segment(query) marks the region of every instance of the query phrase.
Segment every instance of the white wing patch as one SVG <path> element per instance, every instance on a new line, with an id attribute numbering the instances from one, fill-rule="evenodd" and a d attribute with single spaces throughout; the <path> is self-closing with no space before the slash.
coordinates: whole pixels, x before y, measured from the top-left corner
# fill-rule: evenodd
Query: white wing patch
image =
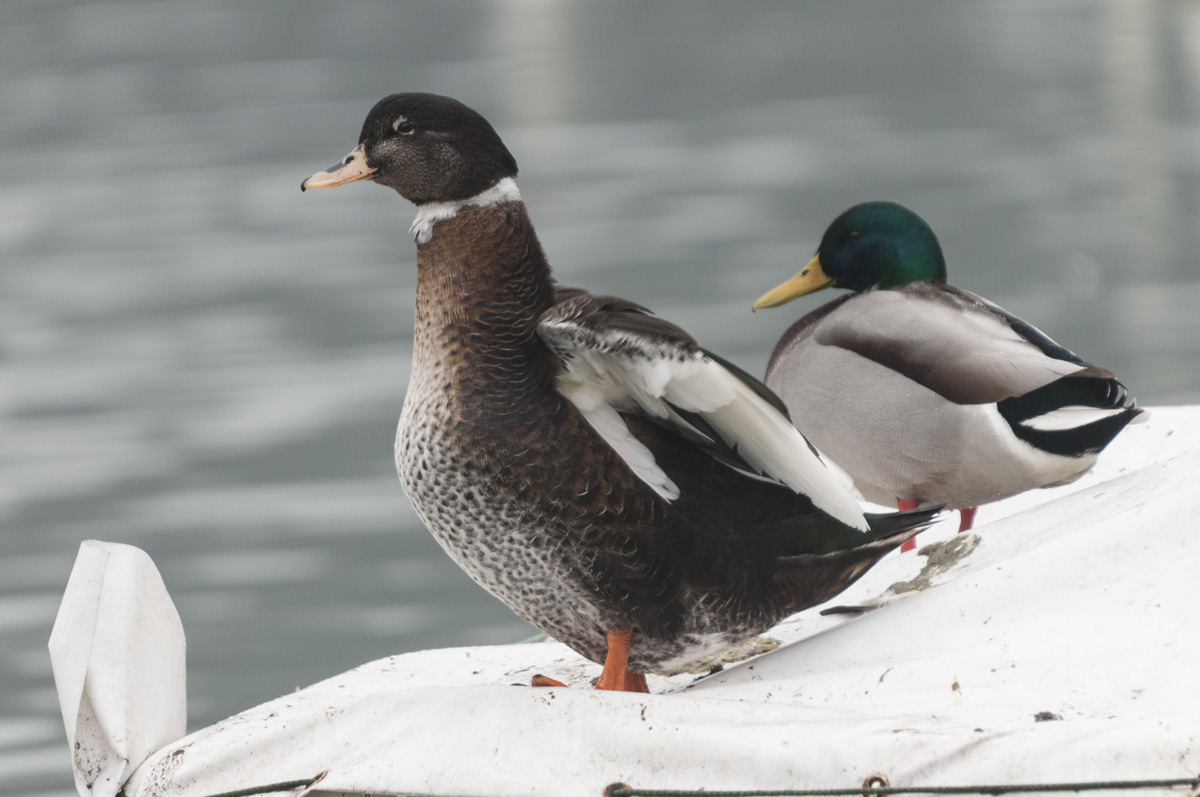
<path id="1" fill-rule="evenodd" d="M 748 464 L 810 498 L 815 505 L 847 524 L 865 531 L 868 527 L 857 500 L 810 448 L 807 441 L 788 419 L 734 375 L 717 363 L 700 354 L 699 366 L 691 373 L 670 381 L 664 387 L 663 398 L 685 410 L 700 413 L 730 447 L 734 447 Z"/>
<path id="2" fill-rule="evenodd" d="M 544 319 L 539 327 L 543 338 L 563 358 L 564 368 L 556 385 L 644 482 L 665 498 L 676 499 L 680 490 L 655 462 L 652 453 L 632 435 L 618 411 L 639 411 L 698 434 L 670 405 L 701 416 L 753 468 L 811 499 L 816 506 L 856 529 L 867 530 L 867 524 L 855 496 L 825 466 L 791 422 L 732 373 L 700 351 L 695 351 L 615 330 L 596 331 L 565 319 Z"/>
<path id="3" fill-rule="evenodd" d="M 618 391 L 612 390 L 613 383 L 608 377 L 603 362 L 593 362 L 593 357 L 581 356 L 567 361 L 565 371 L 558 377 L 557 389 L 578 408 L 591 425 L 629 466 L 637 476 L 663 498 L 673 501 L 679 497 L 681 491 L 657 464 L 651 451 L 633 435 L 615 407 L 626 403 Z"/>

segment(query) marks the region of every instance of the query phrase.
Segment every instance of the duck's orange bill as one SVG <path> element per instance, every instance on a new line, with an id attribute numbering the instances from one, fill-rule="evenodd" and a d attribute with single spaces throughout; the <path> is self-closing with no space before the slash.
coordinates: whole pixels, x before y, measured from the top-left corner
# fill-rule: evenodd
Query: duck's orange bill
<path id="1" fill-rule="evenodd" d="M 369 166 L 364 148 L 360 145 L 345 157 L 341 162 L 326 170 L 316 173 L 303 182 L 301 186 L 302 191 L 310 189 L 337 187 L 351 182 L 371 178 L 376 172 L 378 168 Z"/>

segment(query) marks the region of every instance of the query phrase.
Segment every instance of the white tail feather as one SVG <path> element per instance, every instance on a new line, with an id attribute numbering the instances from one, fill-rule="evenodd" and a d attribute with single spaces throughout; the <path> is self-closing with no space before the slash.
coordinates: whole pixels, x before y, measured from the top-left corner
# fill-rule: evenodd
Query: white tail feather
<path id="1" fill-rule="evenodd" d="M 1066 406 L 1054 410 L 1050 412 L 1021 421 L 1021 425 L 1039 431 L 1059 431 L 1077 428 L 1125 412 L 1125 408 L 1116 408 L 1104 409 L 1081 406 Z"/>

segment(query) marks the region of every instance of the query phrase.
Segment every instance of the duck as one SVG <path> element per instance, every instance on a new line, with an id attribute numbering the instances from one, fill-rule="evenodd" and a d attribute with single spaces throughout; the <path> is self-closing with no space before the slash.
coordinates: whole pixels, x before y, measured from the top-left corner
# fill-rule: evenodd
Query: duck
<path id="1" fill-rule="evenodd" d="M 828 600 L 931 521 L 931 510 L 865 515 L 855 495 L 831 472 L 788 418 L 783 405 L 762 383 L 638 303 L 557 284 L 516 183 L 517 162 L 486 118 L 455 99 L 425 92 L 385 96 L 368 112 L 355 148 L 335 165 L 304 180 L 301 189 L 326 189 L 366 180 L 392 189 L 418 209 L 410 231 L 416 246 L 417 284 L 412 368 L 393 448 L 399 479 L 416 512 L 445 552 L 475 581 L 529 623 L 602 667 L 597 689 L 648 692 L 645 675 L 694 661 L 760 633 L 789 615 Z M 563 684 L 540 674 L 531 680 L 535 686 Z"/>
<path id="2" fill-rule="evenodd" d="M 848 474 L 859 492 L 870 502 L 907 508 L 934 505 L 960 510 L 959 532 L 971 530 L 978 506 L 1033 489 L 1068 484 L 1092 469 L 1100 452 L 1129 424 L 1145 418 L 1144 411 L 1112 372 L 1086 362 L 1035 327 L 974 293 L 948 284 L 944 251 L 929 224 L 913 211 L 894 202 L 874 201 L 851 206 L 828 226 L 812 259 L 792 278 L 768 291 L 753 304 L 754 310 L 776 307 L 829 286 L 850 292 L 810 312 L 786 329 L 767 362 L 765 384 L 780 396 L 801 432 L 832 462 Z"/>

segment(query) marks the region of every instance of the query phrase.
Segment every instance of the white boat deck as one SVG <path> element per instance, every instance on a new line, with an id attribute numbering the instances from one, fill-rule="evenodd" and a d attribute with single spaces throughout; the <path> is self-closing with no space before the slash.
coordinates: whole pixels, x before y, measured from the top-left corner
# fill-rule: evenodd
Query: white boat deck
<path id="1" fill-rule="evenodd" d="M 52 653 L 81 793 L 109 797 L 122 787 L 128 797 L 209 795 L 325 774 L 313 793 L 598 796 L 614 781 L 648 789 L 734 790 L 856 787 L 877 772 L 895 786 L 917 786 L 1188 778 L 1200 770 L 1200 407 L 1155 408 L 1148 422 L 1128 428 L 1101 458 L 1096 470 L 1074 485 L 1031 493 L 980 509 L 976 532 L 955 536 L 956 514 L 918 538 L 922 553 L 891 554 L 831 605 L 882 604 L 863 615 L 800 613 L 768 633 L 780 649 L 727 665 L 718 674 L 650 677 L 651 695 L 600 693 L 587 688 L 600 669 L 556 642 L 435 650 L 385 658 L 254 708 L 184 738 L 182 638 L 168 597 L 148 557 L 126 546 L 85 542 L 52 638 Z M 552 675 L 575 688 L 536 689 L 525 687 L 533 673 Z"/>

